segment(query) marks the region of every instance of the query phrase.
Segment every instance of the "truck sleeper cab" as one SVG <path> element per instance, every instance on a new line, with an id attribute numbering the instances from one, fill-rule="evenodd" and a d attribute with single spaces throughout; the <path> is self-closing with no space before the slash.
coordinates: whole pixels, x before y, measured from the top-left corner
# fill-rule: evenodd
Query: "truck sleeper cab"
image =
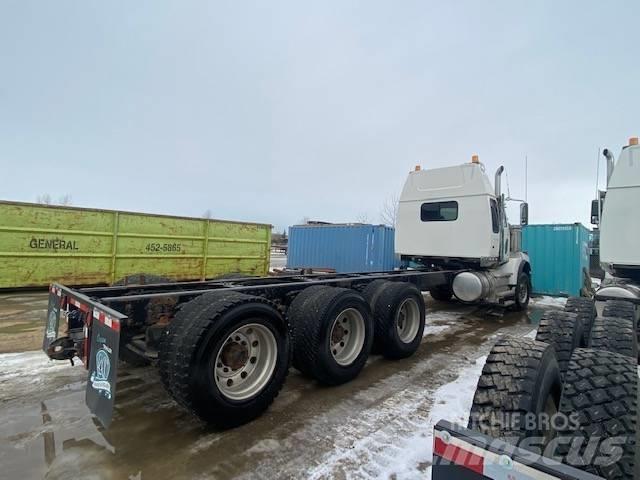
<path id="1" fill-rule="evenodd" d="M 396 248 L 405 264 L 411 266 L 444 268 L 463 270 L 454 277 L 451 285 L 431 292 L 436 299 L 446 300 L 453 295 L 463 302 L 483 302 L 513 304 L 521 308 L 526 306 L 529 297 L 531 268 L 527 255 L 513 248 L 511 241 L 512 235 L 520 231 L 511 229 L 507 221 L 500 181 L 503 167 L 499 168 L 495 176 L 495 188 L 491 186 L 483 166 L 474 155 L 472 162 L 457 166 L 425 170 L 418 167 L 410 174 L 404 186 L 399 203 L 396 233 Z"/>

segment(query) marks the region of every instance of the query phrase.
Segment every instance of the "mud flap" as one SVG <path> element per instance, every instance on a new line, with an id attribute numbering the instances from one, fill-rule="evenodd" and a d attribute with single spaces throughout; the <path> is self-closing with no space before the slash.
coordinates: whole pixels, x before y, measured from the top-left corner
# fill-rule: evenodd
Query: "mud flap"
<path id="1" fill-rule="evenodd" d="M 89 376 L 86 388 L 86 403 L 90 410 L 105 428 L 111 423 L 115 401 L 120 332 L 120 321 L 96 309 L 93 309 L 92 314 L 93 318 L 92 325 L 91 341 L 89 353 Z"/>
<path id="2" fill-rule="evenodd" d="M 42 349 L 46 353 L 51 343 L 57 338 L 60 318 L 61 296 L 61 291 L 54 286 L 51 286 L 49 293 L 49 300 L 48 304 L 46 326 L 43 339 Z"/>

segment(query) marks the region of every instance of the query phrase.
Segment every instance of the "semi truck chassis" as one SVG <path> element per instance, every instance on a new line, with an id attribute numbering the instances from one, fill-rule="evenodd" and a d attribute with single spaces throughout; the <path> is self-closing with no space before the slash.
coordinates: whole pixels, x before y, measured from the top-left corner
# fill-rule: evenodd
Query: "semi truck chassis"
<path id="1" fill-rule="evenodd" d="M 106 428 L 112 420 L 116 395 L 118 360 L 134 364 L 155 364 L 167 391 L 177 402 L 211 424 L 225 428 L 242 424 L 260 415 L 277 396 L 291 363 L 306 375 L 328 385 L 340 384 L 355 378 L 364 366 L 372 346 L 388 358 L 403 358 L 413 354 L 420 344 L 424 327 L 424 301 L 420 292 L 448 285 L 459 271 L 400 270 L 374 273 L 289 275 L 270 277 L 239 277 L 193 282 L 141 284 L 75 289 L 56 283 L 50 286 L 48 310 L 43 349 L 51 359 L 72 361 L 79 357 L 88 371 L 86 402 L 92 412 Z"/>

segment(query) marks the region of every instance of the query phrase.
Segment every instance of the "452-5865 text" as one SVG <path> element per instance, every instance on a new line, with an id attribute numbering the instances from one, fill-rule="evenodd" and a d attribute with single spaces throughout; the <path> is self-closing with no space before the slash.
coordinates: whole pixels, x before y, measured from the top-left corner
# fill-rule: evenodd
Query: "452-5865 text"
<path id="1" fill-rule="evenodd" d="M 165 253 L 178 253 L 182 251 L 182 245 L 178 243 L 166 243 L 162 244 L 153 242 L 155 243 L 148 243 L 145 248 L 146 251 L 152 253 L 160 252 Z"/>

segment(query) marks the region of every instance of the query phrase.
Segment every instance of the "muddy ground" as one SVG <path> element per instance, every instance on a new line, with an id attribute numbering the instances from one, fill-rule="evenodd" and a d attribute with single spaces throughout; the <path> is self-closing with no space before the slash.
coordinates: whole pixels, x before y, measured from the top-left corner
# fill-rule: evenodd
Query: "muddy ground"
<path id="1" fill-rule="evenodd" d="M 292 368 L 283 391 L 266 414 L 250 424 L 228 431 L 214 431 L 177 406 L 163 391 L 154 368 L 120 368 L 115 420 L 108 431 L 96 425 L 84 404 L 85 371 L 83 365 L 49 362 L 39 348 L 46 301 L 45 293 L 0 296 L 0 347 L 3 352 L 29 350 L 21 353 L 0 354 L 0 478 L 67 478 L 134 479 L 179 478 L 422 478 L 429 477 L 432 423 L 442 417 L 464 423 L 482 364 L 497 334 L 527 335 L 533 331 L 543 309 L 557 307 L 562 303 L 549 299 L 533 303 L 527 314 L 435 302 L 427 296 L 427 326 L 423 342 L 415 357 L 392 362 L 373 355 L 363 373 L 352 383 L 333 388 L 321 387 Z"/>
<path id="2" fill-rule="evenodd" d="M 22 293 L 0 294 L 0 353 L 29 351 L 38 349 L 42 344 L 42 328 L 46 313 L 48 297 L 46 293 Z"/>

